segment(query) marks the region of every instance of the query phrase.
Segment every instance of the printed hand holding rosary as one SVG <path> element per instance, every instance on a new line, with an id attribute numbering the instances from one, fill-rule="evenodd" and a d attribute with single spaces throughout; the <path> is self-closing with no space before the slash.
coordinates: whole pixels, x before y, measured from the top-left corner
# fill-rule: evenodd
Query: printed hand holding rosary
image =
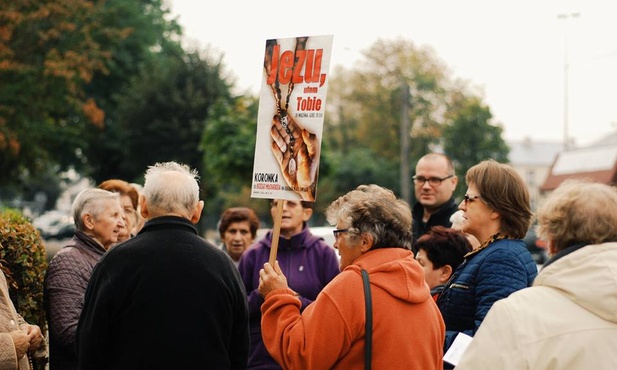
<path id="1" fill-rule="evenodd" d="M 288 110 L 290 97 L 294 87 L 294 81 L 290 79 L 285 100 L 285 106 L 283 109 L 279 74 L 277 70 L 275 81 L 269 85 L 273 93 L 281 125 L 289 137 L 289 145 L 285 148 L 280 149 L 285 152 L 290 149 L 289 160 L 287 170 L 290 176 L 295 176 L 297 169 L 297 164 L 294 151 L 295 139 L 293 132 L 289 127 Z M 277 41 L 274 39 L 266 41 L 266 56 L 264 60 L 264 67 L 267 76 L 270 76 L 272 67 L 277 68 L 277 62 L 273 67 L 273 53 L 279 48 L 275 48 Z M 294 53 L 294 66 L 298 59 L 295 55 L 299 50 L 304 50 L 309 37 L 298 37 L 296 40 L 296 45 Z"/>

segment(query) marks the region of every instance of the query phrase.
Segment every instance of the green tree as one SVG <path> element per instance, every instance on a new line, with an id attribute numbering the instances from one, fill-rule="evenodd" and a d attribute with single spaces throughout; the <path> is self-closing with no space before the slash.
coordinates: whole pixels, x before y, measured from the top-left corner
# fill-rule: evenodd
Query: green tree
<path id="1" fill-rule="evenodd" d="M 465 192 L 464 176 L 469 168 L 483 160 L 491 158 L 502 163 L 508 163 L 509 148 L 502 138 L 503 129 L 501 125 L 493 122 L 493 117 L 488 106 L 482 103 L 480 98 L 455 92 L 452 102 L 451 110 L 447 114 L 448 122 L 443 128 L 443 148 L 446 154 L 452 158 L 456 172 L 462 180 L 455 194 L 459 196 Z"/>
<path id="2" fill-rule="evenodd" d="M 102 44 L 96 41 L 104 35 L 109 40 L 121 40 L 127 36 L 127 30 L 122 27 L 104 27 L 100 22 L 101 15 L 105 13 L 105 1 L 92 2 L 83 0 L 67 1 L 53 0 L 41 2 L 0 0 L 0 94 L 0 170 L 6 175 L 0 178 L 0 183 L 20 181 L 19 173 L 25 171 L 35 174 L 50 163 L 58 163 L 64 167 L 74 164 L 76 155 L 75 146 L 84 128 L 90 125 L 99 126 L 103 124 L 104 113 L 93 98 L 86 93 L 85 85 L 91 82 L 95 72 L 106 73 L 111 53 L 109 48 L 113 43 Z"/>
<path id="3" fill-rule="evenodd" d="M 349 148 L 347 152 L 327 150 L 325 142 L 322 146 L 322 151 L 317 198 L 312 219 L 313 225 L 325 225 L 326 221 L 324 213 L 327 206 L 330 202 L 361 184 L 377 184 L 395 190 L 399 188 L 398 178 L 392 175 L 398 172 L 397 164 L 374 153 L 371 149 L 360 147 Z"/>
<path id="4" fill-rule="evenodd" d="M 258 108 L 258 99 L 248 94 L 228 100 L 219 100 L 210 111 L 201 141 L 201 148 L 203 155 L 204 180 L 201 184 L 206 202 L 206 221 L 209 226 L 215 225 L 221 212 L 225 209 L 232 206 L 246 206 L 256 210 L 262 219 L 266 219 L 269 208 L 266 203 L 250 197 L 256 137 Z"/>
<path id="5" fill-rule="evenodd" d="M 202 161 L 203 153 L 200 146 L 207 115 L 216 101 L 230 99 L 230 87 L 222 77 L 223 66 L 201 56 L 199 52 L 186 53 L 177 51 L 169 54 L 162 54 L 152 63 L 147 65 L 131 83 L 122 97 L 118 97 L 117 111 L 113 120 L 109 120 L 108 125 L 104 131 L 92 132 L 91 147 L 88 154 L 89 164 L 94 168 L 93 175 L 96 182 L 113 177 L 118 177 L 134 182 L 139 182 L 147 166 L 158 162 L 174 160 L 185 163 L 202 172 Z"/>
<path id="6" fill-rule="evenodd" d="M 408 112 L 410 122 L 414 123 L 410 134 L 413 140 L 423 144 L 423 137 L 434 141 L 438 137 L 449 79 L 446 67 L 429 47 L 418 47 L 409 40 L 397 39 L 392 41 L 378 40 L 363 53 L 364 58 L 355 69 L 349 71 L 337 70 L 337 74 L 331 80 L 329 94 L 328 130 L 345 129 L 353 128 L 353 132 L 345 134 L 346 145 L 358 145 L 367 147 L 384 158 L 396 162 L 400 161 L 400 133 L 399 129 L 401 120 L 401 85 L 408 85 L 412 93 L 412 105 Z M 334 134 L 339 140 L 343 138 L 343 134 Z"/>
<path id="7" fill-rule="evenodd" d="M 174 107 L 181 99 L 187 97 L 185 92 L 181 92 L 195 77 L 186 75 L 194 72 L 192 64 L 200 58 L 184 51 L 178 41 L 182 31 L 177 22 L 169 17 L 169 11 L 162 0 L 143 0 L 139 1 L 109 0 L 105 2 L 105 11 L 101 16 L 101 23 L 106 27 L 123 27 L 127 36 L 120 40 L 110 40 L 102 37 L 98 40 L 104 44 L 112 43 L 111 56 L 107 63 L 105 72 L 95 74 L 91 83 L 87 84 L 87 90 L 97 101 L 105 113 L 104 125 L 87 129 L 79 146 L 87 175 L 91 175 L 96 182 L 116 176 L 132 182 L 144 172 L 146 159 L 141 158 L 154 153 L 167 152 L 167 145 L 160 148 L 155 146 L 144 148 L 143 139 L 138 133 L 146 125 L 149 118 L 156 117 L 162 121 L 169 117 L 169 108 L 178 111 L 186 107 L 187 103 L 181 101 L 181 106 Z M 171 122 L 162 134 L 170 134 L 174 128 Z M 165 122 L 152 122 L 158 129 Z M 161 94 L 169 94 L 168 102 Z M 174 83 L 179 83 L 176 90 Z"/>
<path id="8" fill-rule="evenodd" d="M 129 149 L 131 136 L 124 130 L 128 126 L 122 119 L 128 115 L 125 101 L 134 97 L 137 86 L 142 86 L 151 73 L 157 74 L 153 80 L 167 78 L 168 82 L 189 83 L 190 78 L 203 85 L 204 76 L 185 76 L 197 72 L 199 68 L 192 65 L 201 63 L 202 59 L 195 53 L 186 53 L 179 44 L 181 28 L 170 16 L 165 0 L 97 0 L 47 1 L 43 3 L 0 0 L 0 121 L 0 168 L 6 175 L 0 181 L 17 182 L 25 178 L 31 179 L 50 165 L 59 164 L 59 170 L 74 168 L 86 175 L 92 175 L 97 179 L 134 173 L 122 167 L 134 152 Z M 218 82 L 207 75 L 205 84 L 211 88 Z M 198 131 L 192 147 L 196 148 L 202 131 Z M 193 157 L 192 163 L 200 162 Z"/>
<path id="9" fill-rule="evenodd" d="M 409 135 L 411 149 L 409 155 L 413 163 L 433 145 L 438 143 L 447 106 L 448 88 L 452 84 L 447 68 L 430 47 L 418 47 L 413 42 L 402 39 L 394 40 L 378 40 L 363 53 L 363 59 L 352 69 L 337 68 L 330 82 L 328 94 L 328 112 L 326 116 L 324 139 L 332 150 L 348 153 L 354 148 L 367 148 L 372 155 L 366 156 L 363 160 L 373 164 L 363 164 L 364 168 L 376 170 L 383 167 L 384 162 L 388 163 L 389 173 L 375 173 L 370 177 L 378 180 L 380 185 L 388 184 L 394 192 L 400 192 L 400 132 L 402 104 L 410 104 L 407 112 L 410 125 Z M 408 86 L 411 92 L 411 102 L 402 102 L 401 91 L 402 86 Z M 337 177 L 341 168 L 337 167 L 333 176 Z M 348 160 L 349 165 L 359 165 Z M 337 189 L 341 194 L 344 189 Z"/>
<path id="10" fill-rule="evenodd" d="M 254 154 L 256 138 L 258 105 L 258 99 L 248 96 L 237 98 L 231 101 L 220 100 L 210 112 L 203 135 L 201 145 L 204 155 L 203 159 L 205 168 L 212 186 L 217 188 L 226 187 L 232 187 L 237 190 L 251 184 L 251 179 L 254 161 Z"/>

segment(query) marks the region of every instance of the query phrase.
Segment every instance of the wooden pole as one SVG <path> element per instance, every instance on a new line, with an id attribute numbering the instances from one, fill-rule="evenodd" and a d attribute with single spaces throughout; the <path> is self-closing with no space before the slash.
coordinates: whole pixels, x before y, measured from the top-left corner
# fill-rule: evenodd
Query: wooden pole
<path id="1" fill-rule="evenodd" d="M 285 200 L 279 199 L 277 202 L 277 206 L 275 215 L 274 220 L 274 224 L 272 232 L 272 238 L 271 249 L 270 253 L 269 260 L 270 265 L 274 266 L 274 262 L 276 261 L 278 246 L 279 242 L 280 230 L 281 225 L 283 208 Z"/>

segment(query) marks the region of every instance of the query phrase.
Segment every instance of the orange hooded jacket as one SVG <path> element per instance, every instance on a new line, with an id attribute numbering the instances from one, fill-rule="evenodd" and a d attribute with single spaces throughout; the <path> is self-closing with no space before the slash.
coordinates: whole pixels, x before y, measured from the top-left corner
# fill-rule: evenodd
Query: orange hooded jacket
<path id="1" fill-rule="evenodd" d="M 288 369 L 361 369 L 364 365 L 365 307 L 361 269 L 367 270 L 370 279 L 373 303 L 373 333 L 372 366 L 376 369 L 442 369 L 442 361 L 445 326 L 440 313 L 425 283 L 422 269 L 415 260 L 411 251 L 400 248 L 386 248 L 369 251 L 362 255 L 329 283 L 312 303 L 300 314 L 300 303 L 291 290 L 278 290 L 268 294 L 262 307 L 262 335 L 267 349 L 282 367 Z"/>

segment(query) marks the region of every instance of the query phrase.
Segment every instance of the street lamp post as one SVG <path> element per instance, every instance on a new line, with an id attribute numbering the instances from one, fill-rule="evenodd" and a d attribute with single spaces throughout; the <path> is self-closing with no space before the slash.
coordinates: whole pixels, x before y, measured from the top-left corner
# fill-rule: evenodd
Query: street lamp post
<path id="1" fill-rule="evenodd" d="M 409 144 L 410 121 L 408 116 L 410 101 L 410 89 L 408 84 L 404 81 L 401 86 L 401 114 L 400 137 L 401 142 L 400 146 L 401 168 L 400 166 L 401 174 L 400 178 L 401 182 L 401 189 L 402 199 L 409 203 L 411 202 L 410 187 Z"/>
<path id="2" fill-rule="evenodd" d="M 563 140 L 564 150 L 569 150 L 569 134 L 568 130 L 569 122 L 569 68 L 568 41 L 568 35 L 567 30 L 564 33 L 564 93 L 563 100 L 564 98 L 563 107 Z M 570 18 L 576 18 L 580 16 L 580 13 L 563 13 L 556 16 L 561 20 L 566 20 Z"/>

